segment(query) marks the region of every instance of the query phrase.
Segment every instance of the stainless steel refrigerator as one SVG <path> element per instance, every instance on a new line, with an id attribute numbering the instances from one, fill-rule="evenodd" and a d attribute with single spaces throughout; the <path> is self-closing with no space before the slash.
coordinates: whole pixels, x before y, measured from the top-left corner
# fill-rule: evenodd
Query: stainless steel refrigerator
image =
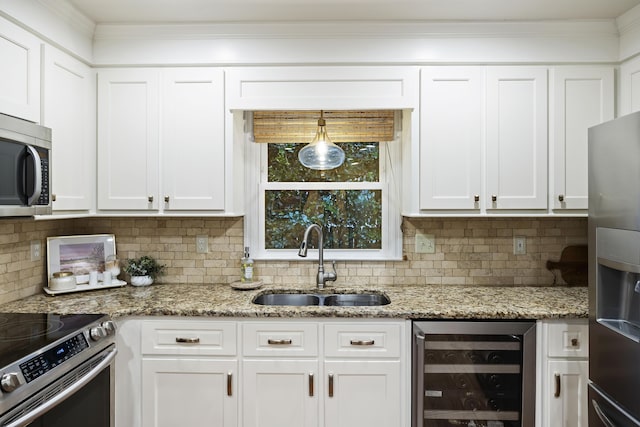
<path id="1" fill-rule="evenodd" d="M 589 426 L 623 427 L 630 426 L 640 426 L 640 112 L 621 117 L 589 129 L 588 155 L 589 167 L 589 327 L 590 338 L 589 361 Z"/>

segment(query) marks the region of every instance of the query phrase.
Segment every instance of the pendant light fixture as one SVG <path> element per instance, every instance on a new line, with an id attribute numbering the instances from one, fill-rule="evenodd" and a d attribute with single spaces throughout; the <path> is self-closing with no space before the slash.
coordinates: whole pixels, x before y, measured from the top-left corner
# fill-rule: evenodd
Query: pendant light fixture
<path id="1" fill-rule="evenodd" d="M 328 170 L 336 168 L 343 164 L 345 157 L 344 151 L 338 146 L 331 141 L 326 132 L 326 123 L 321 110 L 318 122 L 318 127 L 314 138 L 311 143 L 302 148 L 299 152 L 298 157 L 301 164 L 308 168 L 316 170 Z"/>

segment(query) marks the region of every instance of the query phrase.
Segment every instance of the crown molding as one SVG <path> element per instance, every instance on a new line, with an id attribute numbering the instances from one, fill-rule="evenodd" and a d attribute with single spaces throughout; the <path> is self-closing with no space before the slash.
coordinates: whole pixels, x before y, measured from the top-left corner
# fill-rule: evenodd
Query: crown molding
<path id="1" fill-rule="evenodd" d="M 54 0 L 37 0 L 42 6 L 68 24 L 74 29 L 91 40 L 93 38 L 96 28 L 96 24 L 89 18 L 76 9 L 76 8 L 66 1 Z"/>
<path id="2" fill-rule="evenodd" d="M 361 39 L 444 38 L 493 38 L 497 37 L 526 38 L 579 38 L 586 37 L 617 38 L 619 34 L 615 19 L 609 20 L 575 21 L 469 22 L 401 22 L 385 21 L 363 22 L 304 22 L 226 23 L 172 24 L 99 24 L 95 26 L 94 40 L 174 40 L 247 39 L 260 38 L 285 39 L 290 38 L 301 39 Z M 50 2 L 56 0 L 40 0 Z"/>

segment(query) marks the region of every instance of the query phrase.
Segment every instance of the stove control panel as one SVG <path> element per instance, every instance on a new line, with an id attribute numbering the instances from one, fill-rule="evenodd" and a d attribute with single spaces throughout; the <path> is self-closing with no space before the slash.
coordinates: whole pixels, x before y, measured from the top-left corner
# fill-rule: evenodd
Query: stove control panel
<path id="1" fill-rule="evenodd" d="M 83 333 L 78 334 L 41 354 L 19 365 L 21 371 L 27 383 L 32 381 L 89 347 L 89 345 Z M 4 388 L 3 381 L 0 385 Z"/>

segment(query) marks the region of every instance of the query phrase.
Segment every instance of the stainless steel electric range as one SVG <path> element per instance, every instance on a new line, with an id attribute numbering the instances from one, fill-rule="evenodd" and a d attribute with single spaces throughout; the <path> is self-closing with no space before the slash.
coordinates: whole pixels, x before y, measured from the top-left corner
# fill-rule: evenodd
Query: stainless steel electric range
<path id="1" fill-rule="evenodd" d="M 114 427 L 114 392 L 115 324 L 108 316 L 97 314 L 68 315 L 0 313 L 0 426 L 17 426 L 78 427 L 83 426 Z"/>

